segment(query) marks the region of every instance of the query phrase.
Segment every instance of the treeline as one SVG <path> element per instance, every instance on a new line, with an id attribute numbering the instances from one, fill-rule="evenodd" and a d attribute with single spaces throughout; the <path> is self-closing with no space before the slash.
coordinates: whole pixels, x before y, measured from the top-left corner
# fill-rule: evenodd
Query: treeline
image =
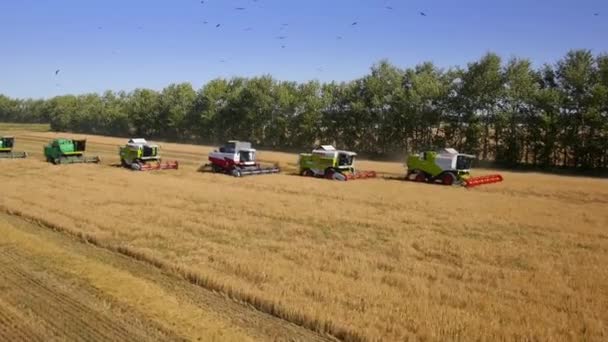
<path id="1" fill-rule="evenodd" d="M 269 76 L 212 80 L 197 91 L 188 83 L 171 85 L 160 91 L 139 89 L 129 92 L 60 96 L 46 100 L 18 100 L 0 97 L 0 121 L 50 122 L 53 130 L 212 143 L 233 139 L 249 140 L 259 147 L 308 149 L 321 142 L 368 154 L 394 155 L 449 146 L 506 165 L 528 164 L 543 167 L 561 166 L 588 169 L 606 169 L 608 165 L 608 55 L 595 56 L 587 49 L 570 52 L 555 64 L 534 68 L 528 59 L 513 59 L 505 61 L 491 52 L 464 68 L 440 69 L 431 63 L 424 63 L 413 68 L 401 69 L 384 61 L 372 67 L 369 74 L 357 80 L 341 83 L 321 83 L 314 81 L 303 83 L 277 81 Z"/>

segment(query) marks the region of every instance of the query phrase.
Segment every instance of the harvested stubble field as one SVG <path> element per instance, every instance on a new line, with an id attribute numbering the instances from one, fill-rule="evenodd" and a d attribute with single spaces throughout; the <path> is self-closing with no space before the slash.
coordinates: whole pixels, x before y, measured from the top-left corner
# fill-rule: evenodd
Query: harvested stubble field
<path id="1" fill-rule="evenodd" d="M 608 339 L 608 182 L 604 179 L 504 172 L 505 182 L 469 190 L 380 179 L 341 183 L 293 176 L 297 155 L 263 151 L 258 154 L 264 161 L 280 163 L 284 174 L 241 178 L 196 172 L 212 147 L 161 143 L 164 158 L 180 160 L 180 171 L 138 173 L 110 166 L 118 162 L 117 149 L 126 139 L 88 136 L 89 155 L 101 155 L 102 165 L 53 166 L 42 162 L 42 146 L 56 133 L 23 131 L 18 127 L 9 132 L 17 137 L 16 150 L 26 150 L 31 156 L 26 160 L 0 161 L 1 209 L 94 242 L 98 246 L 142 260 L 206 288 L 308 329 L 346 340 L 604 340 Z M 392 177 L 403 173 L 402 164 L 362 161 L 359 168 L 376 170 Z"/>

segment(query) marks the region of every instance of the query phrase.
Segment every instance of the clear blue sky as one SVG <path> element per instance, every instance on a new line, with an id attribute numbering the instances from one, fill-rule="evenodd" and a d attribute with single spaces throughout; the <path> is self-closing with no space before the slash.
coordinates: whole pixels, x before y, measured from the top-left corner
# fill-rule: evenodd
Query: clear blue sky
<path id="1" fill-rule="evenodd" d="M 301 81 L 313 79 L 347 81 L 365 74 L 373 63 L 385 58 L 403 68 L 428 60 L 442 67 L 463 66 L 491 50 L 506 58 L 516 56 L 529 58 L 537 65 L 558 60 L 570 49 L 585 48 L 597 53 L 608 52 L 608 0 L 513 0 L 509 1 L 469 0 L 310 0 L 306 1 L 272 0 L 205 0 L 204 5 L 200 1 L 170 0 L 53 0 L 1 0 L 0 8 L 0 93 L 15 97 L 47 97 L 67 93 L 100 92 L 104 90 L 131 90 L 138 87 L 158 89 L 175 82 L 191 82 L 197 89 L 212 78 L 269 74 L 279 79 Z M 277 36 L 288 36 L 283 41 Z M 62 70 L 55 76 L 55 69 Z"/>

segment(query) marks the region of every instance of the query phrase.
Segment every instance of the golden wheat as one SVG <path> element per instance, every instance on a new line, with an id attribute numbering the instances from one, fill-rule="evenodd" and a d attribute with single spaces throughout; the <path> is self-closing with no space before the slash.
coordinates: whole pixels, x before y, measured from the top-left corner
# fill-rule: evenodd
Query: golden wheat
<path id="1" fill-rule="evenodd" d="M 17 133 L 17 147 L 31 152 L 31 159 L 0 163 L 1 207 L 76 234 L 85 234 L 100 243 L 174 270 L 192 281 L 309 328 L 349 340 L 459 339 L 464 340 L 606 340 L 608 333 L 608 243 L 608 185 L 604 179 L 555 176 L 533 173 L 503 172 L 505 182 L 470 190 L 381 179 L 341 183 L 293 176 L 297 155 L 262 151 L 258 154 L 264 161 L 280 163 L 286 174 L 240 178 L 196 172 L 211 147 L 162 143 L 163 157 L 180 160 L 180 170 L 141 174 L 108 166 L 117 162 L 117 148 L 125 139 L 89 136 L 89 153 L 101 155 L 104 165 L 80 165 L 54 166 L 40 162 L 43 143 L 57 134 L 34 132 Z M 403 173 L 402 164 L 361 161 L 360 167 L 393 175 Z"/>

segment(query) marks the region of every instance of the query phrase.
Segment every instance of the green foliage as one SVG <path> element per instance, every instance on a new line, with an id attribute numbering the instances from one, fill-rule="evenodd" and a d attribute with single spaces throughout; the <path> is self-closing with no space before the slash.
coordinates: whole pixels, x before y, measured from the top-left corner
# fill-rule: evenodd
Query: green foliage
<path id="1" fill-rule="evenodd" d="M 232 139 L 250 140 L 256 145 L 277 148 L 296 148 L 306 150 L 319 143 L 332 144 L 363 153 L 387 155 L 409 153 L 422 150 L 451 147 L 508 165 L 529 164 L 546 167 L 565 166 L 591 169 L 608 168 L 608 55 L 595 56 L 587 49 L 570 52 L 554 65 L 545 65 L 535 70 L 529 60 L 512 59 L 505 63 L 497 55 L 489 53 L 463 69 L 455 68 L 443 70 L 428 62 L 408 69 L 401 69 L 384 60 L 371 67 L 370 74 L 351 82 L 322 84 L 316 81 L 301 83 L 277 81 L 268 75 L 250 78 L 214 79 L 197 91 L 188 83 L 172 84 L 162 90 L 139 89 L 129 92 L 59 96 L 48 100 L 13 99 L 0 95 L 0 122 L 49 122 L 54 131 L 70 131 L 211 143 Z"/>

